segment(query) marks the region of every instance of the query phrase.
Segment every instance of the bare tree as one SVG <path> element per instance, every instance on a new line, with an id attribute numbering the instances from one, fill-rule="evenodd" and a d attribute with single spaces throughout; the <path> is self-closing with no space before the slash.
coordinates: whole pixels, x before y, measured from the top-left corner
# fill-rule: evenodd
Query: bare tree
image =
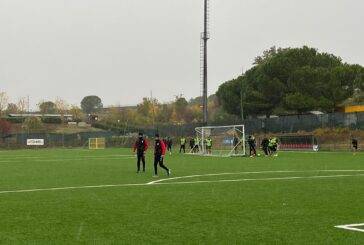
<path id="1" fill-rule="evenodd" d="M 2 115 L 4 110 L 7 108 L 8 103 L 9 99 L 6 93 L 4 92 L 0 92 L 0 115 Z"/>
<path id="2" fill-rule="evenodd" d="M 82 118 L 83 114 L 82 110 L 76 105 L 71 105 L 71 107 L 69 111 L 71 115 L 72 113 L 73 120 L 78 121 Z"/>
<path id="3" fill-rule="evenodd" d="M 57 112 L 61 115 L 62 119 L 63 122 L 64 119 L 64 115 L 67 111 L 69 108 L 69 106 L 67 102 L 63 99 L 59 97 L 57 97 L 55 101 L 56 108 Z"/>
<path id="4" fill-rule="evenodd" d="M 14 113 L 18 113 L 19 112 L 18 107 L 17 105 L 13 103 L 9 103 L 6 110 L 8 114 Z"/>
<path id="5" fill-rule="evenodd" d="M 27 112 L 26 111 L 28 107 L 28 101 L 26 97 L 20 97 L 19 99 L 18 97 L 17 108 L 18 106 L 18 111 L 21 113 Z"/>

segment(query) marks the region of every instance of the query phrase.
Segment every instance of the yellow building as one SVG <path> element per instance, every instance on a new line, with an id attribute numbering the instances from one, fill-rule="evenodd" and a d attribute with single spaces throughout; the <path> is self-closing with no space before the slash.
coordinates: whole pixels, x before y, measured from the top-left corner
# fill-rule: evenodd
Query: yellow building
<path id="1" fill-rule="evenodd" d="M 359 112 L 364 112 L 364 105 L 359 105 L 355 106 L 349 106 L 341 107 L 337 108 L 337 111 L 342 112 L 348 113 Z"/>

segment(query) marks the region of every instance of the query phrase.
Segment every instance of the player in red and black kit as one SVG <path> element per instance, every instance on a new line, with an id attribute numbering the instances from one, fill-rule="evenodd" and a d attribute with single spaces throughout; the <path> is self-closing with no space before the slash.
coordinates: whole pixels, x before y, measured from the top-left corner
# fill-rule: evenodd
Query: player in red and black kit
<path id="1" fill-rule="evenodd" d="M 134 145 L 134 154 L 136 151 L 137 157 L 137 173 L 141 172 L 140 171 L 140 161 L 142 161 L 143 165 L 143 172 L 145 172 L 145 154 L 148 149 L 148 144 L 147 140 L 143 137 L 143 133 L 139 133 L 138 139 L 136 141 Z"/>
<path id="2" fill-rule="evenodd" d="M 157 134 L 156 133 L 155 138 L 154 161 L 154 177 L 158 177 L 158 168 L 157 170 L 158 165 L 165 170 L 169 176 L 171 174 L 171 170 L 167 167 L 165 166 L 163 162 L 165 153 L 166 153 L 166 148 L 165 143 L 161 140 L 159 139 L 159 135 Z"/>

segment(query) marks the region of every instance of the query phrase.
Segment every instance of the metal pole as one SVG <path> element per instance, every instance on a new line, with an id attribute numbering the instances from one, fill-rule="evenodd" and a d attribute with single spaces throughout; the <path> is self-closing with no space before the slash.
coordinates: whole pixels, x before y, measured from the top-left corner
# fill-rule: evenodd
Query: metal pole
<path id="1" fill-rule="evenodd" d="M 203 37 L 204 45 L 203 64 L 203 125 L 207 125 L 208 116 L 208 112 L 207 108 L 208 104 L 207 93 L 207 42 L 209 38 L 208 35 L 208 0 L 204 0 L 204 32 Z"/>
<path id="2" fill-rule="evenodd" d="M 242 85 L 241 87 L 240 95 L 241 105 L 240 103 L 241 109 L 241 120 L 243 123 L 244 119 L 244 111 L 243 102 L 244 104 L 243 100 L 243 96 Z"/>
<path id="3" fill-rule="evenodd" d="M 245 90 L 243 93 L 244 88 L 243 84 L 244 70 L 243 68 L 242 71 L 242 77 L 240 87 L 240 99 L 241 105 L 240 103 L 241 109 L 241 121 L 244 122 L 244 111 L 245 95 Z"/>

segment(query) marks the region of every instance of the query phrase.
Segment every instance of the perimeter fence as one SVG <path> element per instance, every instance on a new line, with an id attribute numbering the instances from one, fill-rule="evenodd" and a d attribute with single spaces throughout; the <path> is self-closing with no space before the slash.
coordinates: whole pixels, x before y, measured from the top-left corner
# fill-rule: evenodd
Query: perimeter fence
<path id="1" fill-rule="evenodd" d="M 17 133 L 4 136 L 0 140 L 0 148 L 5 149 L 35 148 L 50 147 L 88 147 L 88 138 L 105 138 L 107 147 L 132 147 L 136 136 L 139 131 L 143 132 L 147 138 L 151 139 L 155 133 L 159 133 L 161 137 L 170 137 L 173 141 L 174 146 L 178 145 L 180 137 L 185 136 L 188 142 L 190 138 L 195 137 L 195 128 L 203 125 L 199 124 L 194 124 L 175 125 L 156 125 L 155 127 L 135 128 L 119 128 L 103 129 L 106 131 L 92 132 L 83 132 L 70 134 L 54 133 Z M 313 115 L 302 115 L 286 116 L 266 118 L 253 118 L 244 120 L 212 122 L 209 126 L 219 126 L 245 124 L 246 135 L 253 134 L 275 134 L 277 135 L 310 132 L 320 128 L 345 128 L 353 130 L 364 130 L 364 112 L 358 112 L 356 113 L 337 113 Z M 345 145 L 345 148 L 349 148 L 349 141 L 352 136 L 348 134 L 347 139 L 339 139 L 338 142 L 332 142 L 328 149 L 333 150 L 344 147 L 335 147 L 338 145 Z M 45 142 L 43 146 L 28 146 L 26 141 L 30 139 L 41 139 Z M 323 135 L 322 139 L 329 141 L 333 139 L 326 139 Z M 360 136 L 358 141 L 362 142 Z"/>

